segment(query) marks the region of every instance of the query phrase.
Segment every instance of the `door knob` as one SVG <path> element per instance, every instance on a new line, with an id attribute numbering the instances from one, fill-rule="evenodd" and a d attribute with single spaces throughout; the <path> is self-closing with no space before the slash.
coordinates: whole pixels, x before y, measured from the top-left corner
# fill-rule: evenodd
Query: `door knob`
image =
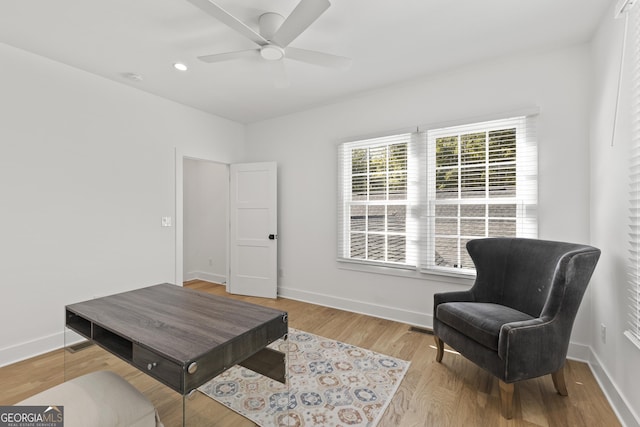
<path id="1" fill-rule="evenodd" d="M 272 240 L 277 239 L 277 235 L 273 234 L 269 234 L 268 236 L 269 240 Z"/>

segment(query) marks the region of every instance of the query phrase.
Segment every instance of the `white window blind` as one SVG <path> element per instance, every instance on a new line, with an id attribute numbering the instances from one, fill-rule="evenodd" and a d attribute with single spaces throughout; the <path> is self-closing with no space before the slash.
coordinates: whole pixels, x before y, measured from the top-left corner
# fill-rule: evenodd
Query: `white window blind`
<path id="1" fill-rule="evenodd" d="M 632 136 L 630 170 L 630 246 L 629 299 L 630 303 L 629 310 L 628 328 L 625 335 L 640 348 L 640 7 L 634 7 L 629 16 L 633 33 L 633 51 L 634 51 L 632 84 L 633 88 L 632 103 Z"/>
<path id="2" fill-rule="evenodd" d="M 452 269 L 473 270 L 474 266 L 466 250 L 466 243 L 471 239 L 487 237 L 537 237 L 537 149 L 534 117 L 519 117 L 508 119 L 491 121 L 428 131 L 428 227 L 429 243 L 423 265 L 428 269 Z"/>
<path id="3" fill-rule="evenodd" d="M 420 180 L 418 176 L 420 156 L 420 149 L 425 145 L 419 143 L 421 135 L 417 133 L 403 134 L 344 143 L 339 146 L 339 193 L 338 216 L 339 225 L 338 248 L 338 259 L 392 266 L 413 267 L 417 266 L 418 252 L 419 206 Z"/>
<path id="4" fill-rule="evenodd" d="M 466 252 L 466 242 L 472 238 L 507 236 L 537 237 L 537 151 L 534 116 L 506 119 L 363 140 L 344 143 L 339 146 L 338 209 L 338 261 L 372 264 L 439 273 L 473 273 L 473 265 Z"/>

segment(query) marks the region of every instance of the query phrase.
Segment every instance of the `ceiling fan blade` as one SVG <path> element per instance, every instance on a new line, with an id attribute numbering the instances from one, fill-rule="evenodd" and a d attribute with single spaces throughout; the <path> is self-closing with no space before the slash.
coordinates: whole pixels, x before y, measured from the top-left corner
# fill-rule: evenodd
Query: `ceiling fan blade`
<path id="1" fill-rule="evenodd" d="M 269 66 L 269 70 L 273 83 L 276 88 L 281 89 L 287 88 L 291 85 L 286 72 L 284 61 L 282 59 L 275 61 L 267 61 Z"/>
<path id="2" fill-rule="evenodd" d="M 321 66 L 343 70 L 347 70 L 353 61 L 349 58 L 325 53 L 303 49 L 288 47 L 285 51 L 286 58 Z"/>
<path id="3" fill-rule="evenodd" d="M 204 62 L 208 63 L 212 63 L 243 58 L 256 56 L 257 58 L 259 55 L 259 49 L 252 49 L 248 50 L 237 51 L 225 53 L 206 55 L 202 56 L 198 56 L 198 59 Z"/>
<path id="4" fill-rule="evenodd" d="M 282 24 L 273 37 L 272 41 L 282 47 L 286 47 L 304 31 L 328 9 L 330 5 L 329 0 L 301 0 L 300 2 Z"/>
<path id="5" fill-rule="evenodd" d="M 255 31 L 239 20 L 215 3 L 209 0 L 187 0 L 195 6 L 217 19 L 229 27 L 248 38 L 260 46 L 268 44 L 268 41 Z"/>

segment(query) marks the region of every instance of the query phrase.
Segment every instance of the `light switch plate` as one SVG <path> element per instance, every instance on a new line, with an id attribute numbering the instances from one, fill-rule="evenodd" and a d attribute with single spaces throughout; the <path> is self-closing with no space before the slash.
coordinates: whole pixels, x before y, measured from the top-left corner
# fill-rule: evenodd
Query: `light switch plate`
<path id="1" fill-rule="evenodd" d="M 170 217 L 162 217 L 161 222 L 162 226 L 165 227 L 171 227 L 172 225 L 172 218 Z"/>

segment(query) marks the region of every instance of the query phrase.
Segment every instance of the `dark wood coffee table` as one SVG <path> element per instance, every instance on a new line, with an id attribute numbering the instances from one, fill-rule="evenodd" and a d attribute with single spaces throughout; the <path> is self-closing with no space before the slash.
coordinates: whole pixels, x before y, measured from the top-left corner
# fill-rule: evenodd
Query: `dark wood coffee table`
<path id="1" fill-rule="evenodd" d="M 288 320 L 285 312 L 169 284 L 157 285 L 66 306 L 66 326 L 163 383 L 184 396 L 234 365 L 239 364 L 280 381 L 285 382 L 285 355 L 265 347 L 288 333 Z"/>

